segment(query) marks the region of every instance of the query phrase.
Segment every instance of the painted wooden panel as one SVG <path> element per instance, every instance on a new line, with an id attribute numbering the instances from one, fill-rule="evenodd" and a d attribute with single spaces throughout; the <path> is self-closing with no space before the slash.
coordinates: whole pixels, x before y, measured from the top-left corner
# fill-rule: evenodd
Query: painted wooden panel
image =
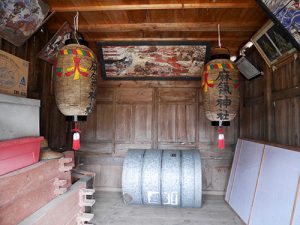
<path id="1" fill-rule="evenodd" d="M 152 105 L 135 105 L 134 108 L 134 140 L 137 141 L 146 141 L 151 142 L 152 134 Z"/>
<path id="2" fill-rule="evenodd" d="M 173 105 L 161 105 L 161 103 L 158 107 L 158 141 L 171 142 L 175 142 L 176 140 L 176 132 L 175 134 L 176 128 L 176 105 L 172 104 Z"/>
<path id="3" fill-rule="evenodd" d="M 243 141 L 241 147 L 234 178 L 232 185 L 231 196 L 230 194 L 229 202 L 230 206 L 236 211 L 242 220 L 246 223 L 248 222 L 250 216 L 252 204 L 254 198 L 255 192 L 256 187 L 260 170 L 261 163 L 263 156 L 264 146 L 265 145 L 247 141 Z"/>
<path id="4" fill-rule="evenodd" d="M 132 109 L 131 105 L 126 105 L 120 104 L 116 106 L 116 119 L 115 117 L 116 129 L 115 139 L 116 141 L 129 142 L 130 140 L 131 133 L 132 127 L 131 129 L 132 121 Z"/>
<path id="5" fill-rule="evenodd" d="M 111 104 L 104 104 L 101 103 L 97 104 L 97 120 L 92 122 L 97 123 L 97 129 L 96 134 L 97 140 L 99 140 L 112 141 L 113 137 L 113 105 Z M 92 129 L 92 127 L 89 127 L 89 129 Z M 91 126 L 93 126 L 92 123 Z"/>
<path id="6" fill-rule="evenodd" d="M 290 225 L 292 212 L 297 191 L 300 171 L 300 153 L 280 148 L 266 145 L 265 152 L 260 175 L 250 220 L 249 225 Z"/>

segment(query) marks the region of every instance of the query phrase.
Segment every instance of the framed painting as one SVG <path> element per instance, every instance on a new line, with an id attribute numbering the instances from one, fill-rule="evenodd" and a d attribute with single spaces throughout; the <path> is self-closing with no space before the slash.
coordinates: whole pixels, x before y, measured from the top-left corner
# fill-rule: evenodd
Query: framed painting
<path id="1" fill-rule="evenodd" d="M 0 37 L 1 37 L 18 47 L 24 44 L 27 39 L 43 24 L 46 17 L 50 9 L 46 1 L 40 0 L 28 0 L 24 1 L 16 0 L 11 0 L 9 1 L 0 1 Z"/>
<path id="2" fill-rule="evenodd" d="M 279 63 L 289 57 L 292 53 L 297 52 L 290 40 L 282 31 L 282 27 L 277 24 L 274 24 L 270 19 L 251 39 L 253 43 L 264 59 L 265 61 L 270 67 Z"/>
<path id="3" fill-rule="evenodd" d="M 299 50 L 300 50 L 300 4 L 299 0 L 256 0 L 259 5 L 264 9 L 275 24 L 279 24 L 282 28 L 284 28 L 282 32 L 289 37 L 290 40 L 293 45 Z"/>
<path id="4" fill-rule="evenodd" d="M 50 63 L 54 63 L 56 59 L 58 50 L 65 45 L 65 41 L 69 39 L 71 35 L 70 35 L 73 30 L 69 23 L 67 22 L 65 22 L 60 28 L 53 36 L 50 40 L 41 51 L 40 50 L 38 57 Z"/>
<path id="5" fill-rule="evenodd" d="M 100 59 L 102 79 L 121 80 L 199 80 L 205 64 L 208 58 L 208 54 L 210 50 L 210 45 L 206 42 L 106 42 L 98 44 L 100 55 Z"/>

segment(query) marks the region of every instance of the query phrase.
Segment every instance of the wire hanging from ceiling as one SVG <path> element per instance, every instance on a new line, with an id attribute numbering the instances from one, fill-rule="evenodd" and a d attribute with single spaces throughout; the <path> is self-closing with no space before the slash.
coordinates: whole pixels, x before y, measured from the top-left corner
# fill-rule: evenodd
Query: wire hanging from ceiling
<path id="1" fill-rule="evenodd" d="M 79 42 L 77 38 L 78 24 L 79 16 L 79 12 L 77 11 L 75 16 L 74 17 L 74 22 L 73 20 L 74 24 L 74 36 L 77 43 L 79 46 Z"/>
<path id="2" fill-rule="evenodd" d="M 220 24 L 218 24 L 218 42 L 219 48 L 223 47 L 221 45 L 221 41 L 220 28 Z"/>

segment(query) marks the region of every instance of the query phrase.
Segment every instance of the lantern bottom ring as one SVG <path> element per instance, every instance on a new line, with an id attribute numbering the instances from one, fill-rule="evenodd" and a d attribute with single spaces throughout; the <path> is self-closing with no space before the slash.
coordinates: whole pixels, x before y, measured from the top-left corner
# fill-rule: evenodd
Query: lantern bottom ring
<path id="1" fill-rule="evenodd" d="M 230 126 L 230 121 L 221 121 L 221 123 L 220 125 L 220 121 L 211 121 L 211 126 Z"/>

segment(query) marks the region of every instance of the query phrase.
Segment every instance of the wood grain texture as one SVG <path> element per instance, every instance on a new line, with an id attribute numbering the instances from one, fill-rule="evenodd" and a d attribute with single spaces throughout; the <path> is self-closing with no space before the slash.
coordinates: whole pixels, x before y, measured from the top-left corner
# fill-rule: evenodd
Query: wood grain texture
<path id="1" fill-rule="evenodd" d="M 300 65 L 300 59 L 290 62 L 277 68 L 277 70 L 273 71 L 266 65 L 257 51 L 253 51 L 249 58 L 251 62 L 264 71 L 264 75 L 249 81 L 242 79 L 242 87 L 243 104 L 240 110 L 240 129 L 241 137 L 245 137 L 274 142 L 280 144 L 284 144 L 294 146 L 300 146 L 300 142 L 299 109 L 300 111 L 299 101 L 300 91 L 299 87 L 300 81 L 298 69 Z"/>
<path id="2" fill-rule="evenodd" d="M 91 129 L 90 130 L 96 129 L 96 139 L 102 141 L 100 140 L 111 141 L 113 140 L 113 106 L 112 104 L 108 104 L 102 103 L 104 104 L 99 103 L 98 105 L 97 103 L 96 113 L 97 111 L 97 119 L 95 120 L 93 120 L 93 124 L 92 123 L 91 125 Z M 92 125 L 94 124 L 98 125 L 95 127 Z M 87 130 L 89 130 L 90 126 L 89 125 Z"/>
<path id="3" fill-rule="evenodd" d="M 122 201 L 121 193 L 103 192 L 96 192 L 95 195 L 96 202 L 94 207 L 95 217 L 92 222 L 98 225 L 142 225 L 173 225 L 177 224 L 183 225 L 187 224 L 194 225 L 243 225 L 243 223 L 225 202 L 222 196 L 203 195 L 203 206 L 201 209 L 193 208 L 186 208 L 162 207 L 158 206 L 154 207 L 149 207 L 133 205 L 125 205 Z"/>
<path id="4" fill-rule="evenodd" d="M 0 224 L 13 225 L 18 223 L 31 214 L 49 202 L 57 196 L 54 192 L 55 189 L 54 182 L 57 177 L 60 180 L 66 180 L 66 185 L 61 186 L 67 188 L 71 185 L 71 176 L 70 172 L 63 172 L 59 171 L 59 162 L 58 158 L 53 160 L 43 161 L 16 171 L 0 177 Z"/>
<path id="5" fill-rule="evenodd" d="M 39 99 L 41 100 L 41 106 L 40 110 L 41 114 L 40 129 L 41 135 L 47 139 L 50 147 L 57 149 L 66 145 L 67 135 L 67 124 L 63 115 L 58 110 L 56 106 L 52 88 L 52 84 L 51 65 L 43 61 L 38 58 L 38 53 L 44 46 L 51 37 L 48 31 L 45 28 L 44 32 L 38 31 L 22 46 L 16 47 L 5 40 L 0 38 L 0 49 L 23 59 L 29 62 L 28 86 L 27 95 L 28 98 Z"/>
<path id="6" fill-rule="evenodd" d="M 79 206 L 79 192 L 81 188 L 86 188 L 86 182 L 80 180 L 73 184 L 67 192 L 51 201 L 51 202 L 44 206 L 28 217 L 21 222 L 20 225 L 38 225 L 42 224 L 47 225 L 51 225 L 54 223 L 57 225 L 75 224 L 73 222 L 80 213 L 84 211 L 84 208 Z"/>
<path id="7" fill-rule="evenodd" d="M 47 26 L 53 32 L 57 30 L 65 20 L 72 24 L 75 11 L 80 11 L 79 30 L 88 41 L 93 44 L 97 41 L 168 41 L 172 40 L 183 41 L 211 41 L 213 46 L 218 46 L 216 33 L 217 29 L 217 25 L 220 24 L 222 33 L 222 44 L 231 50 L 232 54 L 236 54 L 239 47 L 251 38 L 253 32 L 263 25 L 266 20 L 266 16 L 256 3 L 249 0 L 241 2 L 223 0 L 216 2 L 206 0 L 200 2 L 196 0 L 172 1 L 146 1 L 142 0 L 136 1 L 125 1 L 117 0 L 113 2 L 91 0 L 87 2 L 83 1 L 65 0 L 66 1 L 49 0 L 49 6 L 56 12 L 52 19 L 48 21 Z"/>
<path id="8" fill-rule="evenodd" d="M 182 82 L 175 83 L 178 87 L 168 87 L 173 81 L 158 84 L 156 81 L 150 82 L 146 82 L 142 81 L 137 83 L 124 81 L 122 82 L 118 81 L 116 86 L 111 86 L 111 81 L 101 81 L 99 86 L 110 91 L 104 91 L 104 97 L 97 97 L 97 116 L 93 116 L 97 121 L 92 122 L 98 124 L 96 128 L 92 123 L 88 123 L 82 131 L 83 135 L 91 130 L 96 129 L 95 134 L 101 133 L 101 137 L 107 137 L 96 141 L 88 140 L 84 142 L 80 157 L 84 165 L 96 173 L 98 178 L 97 184 L 97 188 L 106 190 L 110 188 L 114 190 L 121 188 L 121 165 L 116 166 L 113 162 L 113 158 L 126 156 L 127 150 L 131 148 L 142 149 L 200 149 L 206 169 L 204 170 L 205 176 L 207 181 L 204 186 L 204 190 L 224 194 L 229 174 L 231 161 L 233 156 L 232 152 L 237 139 L 237 133 L 238 121 L 233 121 L 231 127 L 225 128 L 225 133 L 226 147 L 224 151 L 217 150 L 217 130 L 210 126 L 210 122 L 206 118 L 203 110 L 203 106 L 199 96 L 200 88 L 196 88 L 192 86 L 195 81 L 190 81 L 190 83 Z M 111 157 L 110 162 L 103 163 L 102 158 L 107 156 Z M 100 179 L 101 176 L 105 177 L 114 176 L 114 181 L 112 182 L 107 179 Z M 96 157 L 94 161 L 84 159 L 90 156 Z M 103 127 L 106 123 L 113 124 L 105 129 Z M 104 112 L 109 107 L 109 114 Z M 187 88 L 187 84 L 192 87 Z M 141 88 L 144 84 L 146 88 Z"/>

